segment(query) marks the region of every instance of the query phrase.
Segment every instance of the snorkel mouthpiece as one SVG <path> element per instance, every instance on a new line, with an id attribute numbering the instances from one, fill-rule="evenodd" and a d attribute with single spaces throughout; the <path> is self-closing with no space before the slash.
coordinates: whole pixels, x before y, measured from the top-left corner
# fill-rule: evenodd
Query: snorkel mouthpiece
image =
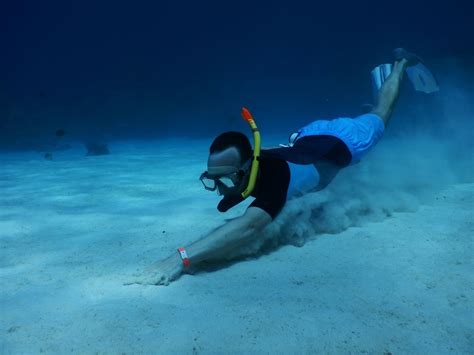
<path id="1" fill-rule="evenodd" d="M 243 118 L 250 126 L 252 130 L 253 134 L 254 143 L 253 156 L 248 184 L 245 190 L 240 195 L 245 199 L 250 196 L 255 187 L 257 177 L 258 173 L 259 161 L 261 146 L 261 142 L 260 133 L 258 129 L 251 113 L 247 108 L 243 107 L 241 113 Z"/>

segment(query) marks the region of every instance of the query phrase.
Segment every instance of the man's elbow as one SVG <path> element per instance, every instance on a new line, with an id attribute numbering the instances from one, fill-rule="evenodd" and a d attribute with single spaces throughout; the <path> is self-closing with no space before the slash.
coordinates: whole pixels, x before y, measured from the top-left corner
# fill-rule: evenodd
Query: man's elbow
<path id="1" fill-rule="evenodd" d="M 257 207 L 249 207 L 246 212 L 242 217 L 244 218 L 249 229 L 251 229 L 257 232 L 261 230 L 267 226 L 272 221 L 272 217 L 264 210 Z"/>

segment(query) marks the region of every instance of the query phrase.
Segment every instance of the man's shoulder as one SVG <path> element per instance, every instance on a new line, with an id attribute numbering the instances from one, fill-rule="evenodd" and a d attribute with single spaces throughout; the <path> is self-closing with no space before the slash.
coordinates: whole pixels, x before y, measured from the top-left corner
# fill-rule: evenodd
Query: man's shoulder
<path id="1" fill-rule="evenodd" d="M 261 182 L 265 185 L 270 185 L 274 188 L 279 185 L 280 186 L 285 186 L 286 189 L 289 183 L 290 177 L 290 168 L 288 162 L 283 159 L 274 157 L 263 157 L 260 161 L 260 175 L 263 181 Z"/>
<path id="2" fill-rule="evenodd" d="M 285 204 L 290 180 L 290 170 L 287 162 L 282 159 L 270 157 L 263 157 L 260 161 L 260 169 L 258 182 L 254 196 L 257 199 L 249 206 L 261 208 L 273 218 L 279 213 Z"/>
<path id="3" fill-rule="evenodd" d="M 261 169 L 270 169 L 275 170 L 281 172 L 288 171 L 289 173 L 289 166 L 287 162 L 283 159 L 275 157 L 262 155 L 259 160 Z"/>

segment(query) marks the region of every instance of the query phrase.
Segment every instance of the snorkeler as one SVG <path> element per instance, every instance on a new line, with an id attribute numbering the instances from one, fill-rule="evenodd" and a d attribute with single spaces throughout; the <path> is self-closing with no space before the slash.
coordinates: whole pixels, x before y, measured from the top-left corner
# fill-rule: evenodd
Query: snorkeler
<path id="1" fill-rule="evenodd" d="M 321 190 L 329 184 L 341 169 L 357 162 L 380 140 L 388 124 L 397 99 L 405 71 L 411 68 L 409 76 L 416 89 L 425 92 L 432 92 L 438 90 L 435 79 L 417 56 L 402 49 L 394 50 L 395 61 L 393 65 L 385 64 L 376 67 L 372 72 L 372 80 L 376 93 L 375 105 L 370 112 L 354 118 L 339 118 L 332 120 L 316 120 L 291 135 L 289 144 L 269 149 L 260 149 L 260 134 L 251 114 L 246 108 L 242 109 L 242 115 L 251 127 L 254 138 L 254 150 L 245 134 L 237 132 L 226 132 L 215 138 L 210 147 L 207 170 L 199 177 L 206 190 L 216 191 L 223 197 L 216 208 L 223 213 L 251 196 L 255 198 L 242 216 L 231 220 L 194 243 L 177 249 L 171 256 L 152 265 L 146 273 L 132 283 L 162 285 L 167 285 L 192 267 L 204 261 L 222 260 L 229 252 L 254 240 L 259 232 L 276 218 L 288 199 L 308 192 Z"/>

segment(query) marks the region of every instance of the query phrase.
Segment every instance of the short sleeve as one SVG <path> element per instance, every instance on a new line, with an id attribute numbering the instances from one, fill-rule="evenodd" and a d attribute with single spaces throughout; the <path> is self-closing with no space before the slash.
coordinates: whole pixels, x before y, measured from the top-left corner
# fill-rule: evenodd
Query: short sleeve
<path id="1" fill-rule="evenodd" d="M 290 172 L 289 167 L 286 161 L 279 159 L 263 159 L 260 163 L 260 174 L 255 194 L 251 194 L 257 198 L 248 207 L 256 207 L 260 208 L 266 212 L 274 219 L 282 209 L 286 203 L 287 195 L 290 179 Z"/>

